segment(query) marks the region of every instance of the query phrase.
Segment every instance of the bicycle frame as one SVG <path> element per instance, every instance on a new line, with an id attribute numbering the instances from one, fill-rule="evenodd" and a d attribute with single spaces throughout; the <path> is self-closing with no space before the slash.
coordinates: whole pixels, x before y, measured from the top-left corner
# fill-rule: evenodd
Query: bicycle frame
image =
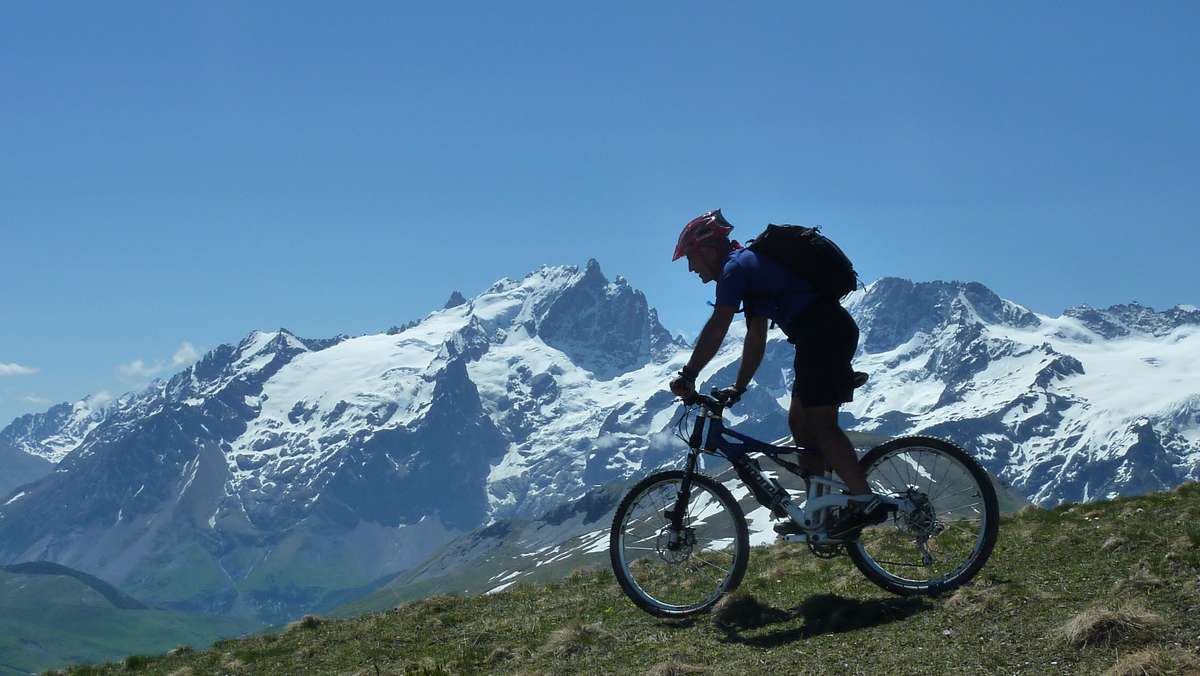
<path id="1" fill-rule="evenodd" d="M 757 501 L 778 517 L 792 519 L 806 534 L 800 537 L 786 536 L 790 540 L 805 540 L 813 544 L 842 541 L 827 536 L 824 529 L 826 519 L 832 508 L 846 507 L 848 500 L 848 487 L 843 483 L 833 479 L 831 473 L 816 475 L 806 471 L 801 466 L 778 457 L 784 454 L 815 451 L 801 447 L 781 447 L 763 442 L 725 427 L 722 414 L 724 406 L 717 399 L 697 394 L 696 399 L 701 407 L 688 442 L 689 448 L 684 476 L 675 504 L 666 515 L 672 523 L 668 546 L 673 548 L 681 536 L 691 485 L 691 477 L 696 471 L 697 459 L 701 453 L 716 455 L 729 461 L 740 479 L 749 489 Z M 766 476 L 756 459 L 750 457 L 750 453 L 761 453 L 805 481 L 806 501 L 798 506 L 778 480 Z M 895 504 L 901 509 L 912 509 L 905 499 L 879 496 L 881 500 Z"/>

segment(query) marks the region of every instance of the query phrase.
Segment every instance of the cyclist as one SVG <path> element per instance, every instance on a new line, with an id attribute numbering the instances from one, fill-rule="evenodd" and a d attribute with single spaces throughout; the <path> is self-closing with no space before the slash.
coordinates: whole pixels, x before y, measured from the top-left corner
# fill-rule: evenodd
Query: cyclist
<path id="1" fill-rule="evenodd" d="M 837 300 L 819 296 L 808 283 L 781 264 L 728 239 L 733 227 L 718 210 L 705 213 L 687 223 L 679 237 L 672 261 L 687 256 L 689 271 L 697 274 L 703 283 L 716 282 L 715 308 L 698 337 L 689 361 L 669 386 L 674 395 L 686 397 L 694 392 L 698 374 L 716 354 L 740 305 L 744 305 L 747 327 L 736 383 L 719 394 L 731 406 L 747 389 L 765 351 L 769 319 L 782 328 L 795 347 L 794 380 L 787 422 L 797 446 L 820 449 L 823 458 L 814 453 L 800 453 L 800 461 L 808 472 L 822 473 L 830 466 L 848 486 L 851 501 L 827 529 L 832 537 L 855 537 L 864 526 L 884 522 L 887 507 L 870 491 L 852 445 L 838 422 L 838 406 L 852 400 L 854 386 L 851 360 L 858 345 L 859 331 L 855 321 Z M 779 534 L 800 533 L 797 525 L 788 520 L 774 527 Z"/>

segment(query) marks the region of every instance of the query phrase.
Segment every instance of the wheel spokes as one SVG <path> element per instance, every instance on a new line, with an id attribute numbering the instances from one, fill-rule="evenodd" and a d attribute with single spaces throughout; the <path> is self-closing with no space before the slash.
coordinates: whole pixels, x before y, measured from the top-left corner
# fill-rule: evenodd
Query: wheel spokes
<path id="1" fill-rule="evenodd" d="M 899 513 L 883 525 L 866 529 L 860 537 L 859 546 L 874 567 L 886 576 L 903 583 L 929 583 L 951 578 L 970 564 L 981 545 L 988 517 L 985 513 L 981 490 L 970 470 L 952 455 L 930 448 L 915 447 L 902 449 L 883 457 L 868 470 L 868 482 L 876 492 L 910 500 L 917 508 L 908 513 Z"/>
<path id="2" fill-rule="evenodd" d="M 674 505 L 681 481 L 675 480 L 651 487 L 645 494 L 659 496 L 651 501 L 641 497 L 635 501 L 621 526 L 622 559 L 629 562 L 626 567 L 629 580 L 652 604 L 669 609 L 680 609 L 704 604 L 722 593 L 733 572 L 737 545 L 737 519 L 717 497 L 699 483 L 693 483 L 677 549 L 670 548 L 669 521 L 663 513 Z"/>

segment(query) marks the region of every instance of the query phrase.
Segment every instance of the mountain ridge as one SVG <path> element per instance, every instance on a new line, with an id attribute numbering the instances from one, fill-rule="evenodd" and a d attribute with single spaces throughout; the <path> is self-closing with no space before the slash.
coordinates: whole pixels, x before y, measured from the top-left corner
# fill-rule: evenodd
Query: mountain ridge
<path id="1" fill-rule="evenodd" d="M 284 329 L 251 332 L 238 343 L 218 346 L 180 373 L 97 409 L 71 405 L 42 420 L 38 437 L 28 416 L 0 431 L 0 439 L 22 439 L 41 475 L 0 497 L 0 563 L 47 558 L 118 581 L 155 603 L 277 620 L 419 563 L 444 543 L 495 520 L 536 517 L 610 482 L 630 479 L 677 458 L 681 447 L 668 428 L 679 408 L 663 386 L 691 354 L 686 343 L 667 332 L 643 295 L 620 276 L 609 282 L 595 260 L 583 266 L 543 266 L 519 279 L 503 278 L 472 298 L 459 295 L 406 328 L 363 336 L 305 340 Z M 842 413 L 844 426 L 880 436 L 922 433 L 943 435 L 974 451 L 989 470 L 1043 505 L 1167 487 L 1200 473 L 1200 395 L 1186 383 L 1200 381 L 1200 312 L 1110 308 L 1108 323 L 1140 329 L 1106 338 L 1097 319 L 1038 315 L 974 282 L 920 282 L 883 277 L 844 301 L 863 329 L 856 367 L 874 375 Z M 730 425 L 767 439 L 784 430 L 791 383 L 791 346 L 776 328 L 749 393 L 728 413 Z M 738 321 L 699 385 L 729 385 L 738 366 L 743 325 Z M 53 466 L 47 461 L 66 438 L 80 441 Z"/>

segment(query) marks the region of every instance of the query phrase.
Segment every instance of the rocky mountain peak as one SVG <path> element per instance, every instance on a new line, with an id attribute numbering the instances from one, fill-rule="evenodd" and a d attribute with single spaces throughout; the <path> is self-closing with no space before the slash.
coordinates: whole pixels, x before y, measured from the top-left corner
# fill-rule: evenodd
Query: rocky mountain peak
<path id="1" fill-rule="evenodd" d="M 544 300 L 535 319 L 537 334 L 548 344 L 570 355 L 574 362 L 593 372 L 602 379 L 607 379 L 663 357 L 675 340 L 659 322 L 657 314 L 650 309 L 643 293 L 629 285 L 624 278 L 609 282 L 595 259 L 589 259 L 582 275 L 575 271 L 558 292 Z"/>
<path id="2" fill-rule="evenodd" d="M 995 324 L 1024 328 L 1038 327 L 1041 322 L 1033 312 L 1000 297 L 981 283 L 954 281 L 913 282 L 902 278 L 884 277 L 848 298 L 847 307 L 856 315 L 862 334 L 861 346 L 868 352 L 885 352 L 903 344 L 920 332 L 930 333 L 948 325 Z"/>
<path id="3" fill-rule="evenodd" d="M 1071 307 L 1064 311 L 1064 315 L 1078 320 L 1091 330 L 1108 339 L 1118 338 L 1135 334 L 1141 334 L 1153 336 L 1163 336 L 1185 325 L 1200 325 L 1200 309 L 1189 305 L 1179 305 L 1162 312 L 1134 301 L 1130 303 L 1114 305 L 1106 309 L 1097 309 L 1085 304 Z"/>
<path id="4" fill-rule="evenodd" d="M 467 301 L 460 291 L 454 290 L 445 304 L 444 303 L 443 309 L 448 309 L 465 304 Z"/>

